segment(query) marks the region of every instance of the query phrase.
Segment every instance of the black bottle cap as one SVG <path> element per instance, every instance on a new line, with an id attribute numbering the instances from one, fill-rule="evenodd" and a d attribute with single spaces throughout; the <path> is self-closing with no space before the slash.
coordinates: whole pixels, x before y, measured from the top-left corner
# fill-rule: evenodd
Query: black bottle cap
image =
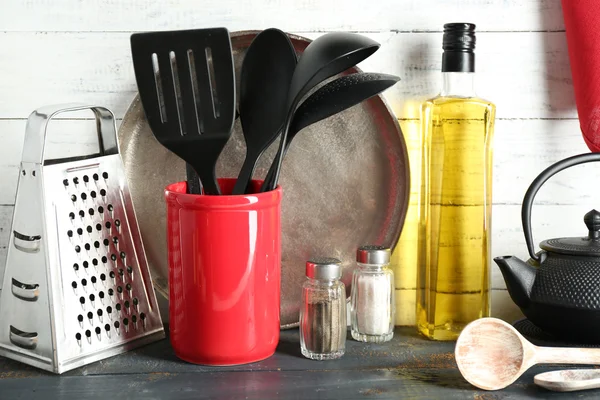
<path id="1" fill-rule="evenodd" d="M 474 52 L 476 39 L 475 36 L 475 24 L 467 23 L 449 23 L 444 25 L 442 67 L 442 72 L 474 72 L 475 68 L 475 56 Z"/>

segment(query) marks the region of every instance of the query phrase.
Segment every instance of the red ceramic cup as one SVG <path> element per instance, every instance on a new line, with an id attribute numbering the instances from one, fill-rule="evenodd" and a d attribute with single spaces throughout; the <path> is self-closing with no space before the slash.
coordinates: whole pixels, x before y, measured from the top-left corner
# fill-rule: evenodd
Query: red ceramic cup
<path id="1" fill-rule="evenodd" d="M 170 306 L 170 340 L 177 356 L 188 362 L 210 365 L 233 365 L 259 361 L 272 355 L 278 343 L 280 320 L 280 208 L 282 193 L 281 187 L 269 192 L 243 195 L 228 195 L 233 188 L 236 179 L 219 179 L 223 195 L 219 196 L 186 194 L 186 182 L 177 182 L 166 187 Z M 257 193 L 262 182 L 253 180 L 252 185 Z"/>

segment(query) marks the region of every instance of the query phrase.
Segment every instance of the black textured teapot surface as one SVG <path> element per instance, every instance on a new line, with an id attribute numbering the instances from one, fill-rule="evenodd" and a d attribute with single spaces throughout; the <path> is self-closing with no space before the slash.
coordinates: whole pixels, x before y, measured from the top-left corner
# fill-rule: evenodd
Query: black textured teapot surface
<path id="1" fill-rule="evenodd" d="M 525 262 L 513 256 L 498 257 L 494 259 L 500 268 L 510 295 L 529 320 L 546 332 L 559 338 L 591 343 L 600 343 L 600 212 L 593 210 L 584 215 L 584 221 L 588 229 L 588 235 L 584 237 L 547 239 L 540 243 L 541 251 L 536 254 L 532 235 L 530 214 L 535 195 L 543 184 L 556 173 L 571 166 L 600 160 L 600 153 L 587 153 L 568 158 L 558 162 L 545 170 L 533 181 L 524 198 L 522 208 L 522 223 L 528 249 L 531 259 Z"/>

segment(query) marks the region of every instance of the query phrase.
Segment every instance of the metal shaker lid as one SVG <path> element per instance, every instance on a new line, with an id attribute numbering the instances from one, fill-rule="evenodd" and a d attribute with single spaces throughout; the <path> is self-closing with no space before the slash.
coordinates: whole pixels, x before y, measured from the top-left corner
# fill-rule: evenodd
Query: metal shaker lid
<path id="1" fill-rule="evenodd" d="M 391 252 L 390 248 L 382 246 L 370 245 L 366 245 L 358 248 L 357 253 L 357 262 L 363 264 L 389 264 L 390 260 Z"/>
<path id="2" fill-rule="evenodd" d="M 313 258 L 306 262 L 306 276 L 310 278 L 317 279 L 321 279 L 328 280 L 337 279 L 341 278 L 342 272 L 341 260 L 334 258 Z"/>

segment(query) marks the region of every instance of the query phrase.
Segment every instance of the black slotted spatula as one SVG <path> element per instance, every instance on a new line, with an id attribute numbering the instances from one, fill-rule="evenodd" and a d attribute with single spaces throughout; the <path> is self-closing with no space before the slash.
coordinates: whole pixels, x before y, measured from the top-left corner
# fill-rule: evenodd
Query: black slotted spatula
<path id="1" fill-rule="evenodd" d="M 137 33 L 131 36 L 132 59 L 139 93 L 146 116 L 153 134 L 160 143 L 185 161 L 198 175 L 205 194 L 218 195 L 220 191 L 215 174 L 216 162 L 231 134 L 235 116 L 235 72 L 229 32 L 224 28 Z M 188 193 L 199 193 L 199 183 L 188 166 Z"/>

